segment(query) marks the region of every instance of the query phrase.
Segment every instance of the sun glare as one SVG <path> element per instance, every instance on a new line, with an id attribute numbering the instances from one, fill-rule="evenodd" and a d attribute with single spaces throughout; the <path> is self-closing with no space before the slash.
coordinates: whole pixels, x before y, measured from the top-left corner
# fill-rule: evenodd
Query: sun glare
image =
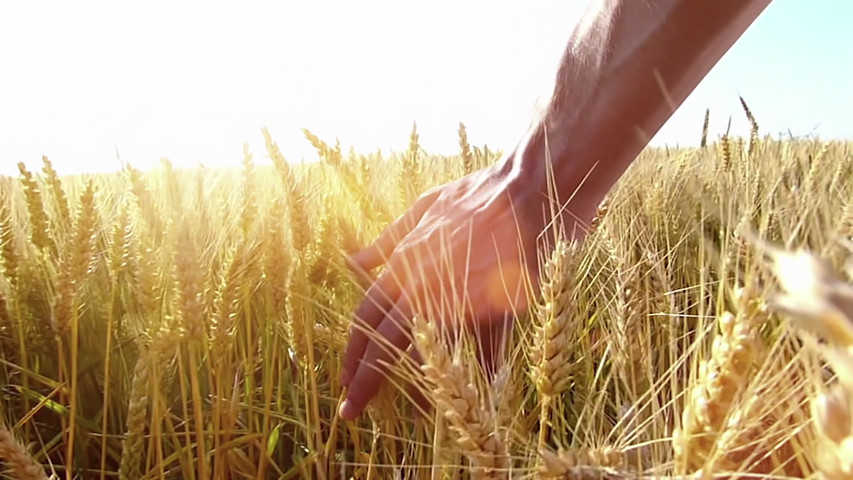
<path id="1" fill-rule="evenodd" d="M 457 122 L 468 123 L 473 141 L 501 148 L 511 147 L 530 118 L 539 86 L 550 76 L 570 26 L 580 14 L 583 2 L 539 3 L 524 7 L 473 2 L 439 2 L 415 6 L 386 1 L 362 2 L 270 2 L 235 6 L 159 3 L 142 7 L 119 6 L 107 2 L 77 6 L 59 4 L 48 10 L 27 3 L 13 6 L 18 22 L 5 21 L 3 37 L 16 38 L 21 48 L 4 52 L 6 63 L 15 66 L 18 74 L 4 79 L 3 109 L 15 115 L 0 115 L 2 173 L 13 173 L 17 160 L 37 169 L 42 155 L 50 156 L 61 173 L 118 169 L 121 158 L 143 169 L 157 164 L 165 156 L 179 167 L 237 165 L 245 141 L 255 153 L 264 150 L 260 128 L 268 127 L 291 162 L 317 157 L 300 133 L 303 127 L 330 141 L 336 137 L 360 151 L 403 149 L 412 123 L 417 122 L 426 149 L 438 153 L 455 153 Z M 542 16 L 566 18 L 561 24 L 540 25 Z"/>

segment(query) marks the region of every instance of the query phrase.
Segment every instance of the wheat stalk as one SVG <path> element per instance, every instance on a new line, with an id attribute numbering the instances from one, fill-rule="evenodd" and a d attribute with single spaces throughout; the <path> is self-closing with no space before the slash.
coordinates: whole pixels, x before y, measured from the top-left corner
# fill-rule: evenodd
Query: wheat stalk
<path id="1" fill-rule="evenodd" d="M 422 368 L 426 380 L 432 388 L 432 394 L 436 402 L 438 410 L 449 423 L 451 429 L 456 435 L 456 444 L 472 464 L 471 478 L 482 479 L 506 478 L 507 452 L 505 442 L 500 433 L 494 413 L 482 400 L 476 386 L 470 382 L 459 359 L 452 360 L 438 334 L 434 325 L 420 317 L 416 317 L 414 327 L 416 346 L 424 361 Z"/>
<path id="2" fill-rule="evenodd" d="M 540 288 L 542 297 L 541 302 L 537 307 L 537 323 L 531 355 L 531 378 L 539 394 L 540 422 L 539 448 L 543 448 L 547 438 L 549 419 L 549 410 L 553 399 L 558 398 L 573 380 L 571 373 L 573 367 L 571 346 L 575 343 L 580 325 L 576 297 L 572 295 L 578 251 L 577 242 L 567 243 L 561 240 L 557 242 L 552 254 L 545 264 Z"/>
<path id="3" fill-rule="evenodd" d="M 645 298 L 640 275 L 640 268 L 644 263 L 629 264 L 626 252 L 621 252 L 616 257 L 617 270 L 615 274 L 616 290 L 616 298 L 613 304 L 613 328 L 611 337 L 613 354 L 612 360 L 614 369 L 633 399 L 638 398 L 649 389 L 650 382 L 644 370 L 651 360 L 651 352 L 646 343 L 647 336 L 643 334 L 643 322 L 648 320 L 643 311 Z"/>
<path id="4" fill-rule="evenodd" d="M 205 447 L 204 420 L 203 410 L 204 406 L 202 399 L 198 367 L 206 339 L 206 321 L 202 296 L 203 280 L 201 276 L 201 266 L 190 226 L 186 221 L 181 224 L 177 239 L 175 262 L 175 281 L 179 296 L 178 307 L 189 348 L 189 376 L 193 406 L 198 472 L 200 480 L 207 480 L 209 475 L 207 461 L 207 451 Z M 185 427 L 189 430 L 189 424 Z"/>
<path id="5" fill-rule="evenodd" d="M 43 166 L 43 171 L 46 182 L 53 198 L 56 209 L 57 223 L 64 233 L 71 225 L 72 220 L 68 201 L 61 181 L 56 171 L 53 167 L 52 163 L 47 156 L 42 156 Z"/>
<path id="6" fill-rule="evenodd" d="M 709 123 L 710 109 L 706 107 L 702 129 L 702 133 L 700 143 L 700 148 L 705 149 L 707 142 Z"/>
<path id="7" fill-rule="evenodd" d="M 152 194 L 145 182 L 140 171 L 127 164 L 125 168 L 126 175 L 130 183 L 131 191 L 136 198 L 138 207 L 148 227 L 151 239 L 157 240 L 162 238 L 165 230 L 161 216 L 156 203 Z"/>
<path id="8" fill-rule="evenodd" d="M 673 446 L 677 465 L 691 472 L 703 468 L 709 460 L 715 461 L 714 456 L 727 454 L 717 451 L 718 440 L 725 433 L 732 408 L 738 401 L 754 369 L 754 365 L 763 349 L 757 332 L 766 318 L 760 307 L 754 306 L 755 300 L 741 288 L 735 295 L 737 304 L 741 307 L 737 315 L 725 311 L 717 320 L 719 332 L 713 342 L 711 358 L 702 362 L 694 382 L 688 389 L 686 403 L 682 415 L 681 427 L 673 433 Z"/>
<path id="9" fill-rule="evenodd" d="M 147 424 L 146 419 L 158 392 L 162 391 L 162 379 L 160 375 L 163 368 L 173 357 L 181 338 L 177 330 L 162 329 L 154 331 L 150 341 L 146 343 L 142 338 L 138 341 L 139 351 L 133 371 L 122 444 L 119 472 L 120 480 L 136 480 L 142 477 L 141 465 L 145 455 L 145 432 Z"/>
<path id="10" fill-rule="evenodd" d="M 146 349 L 140 353 L 133 371 L 126 421 L 125 435 L 122 445 L 120 466 L 118 474 L 120 480 L 138 480 L 142 475 L 141 466 L 144 450 L 144 434 L 149 401 L 149 392 L 151 379 L 150 370 L 150 364 L 153 359 Z"/>
<path id="11" fill-rule="evenodd" d="M 853 312 L 853 285 L 843 281 L 827 262 L 803 251 L 793 252 L 771 251 L 776 276 L 782 288 L 782 293 L 776 298 L 775 305 L 792 316 L 799 326 L 827 340 L 830 345 L 821 345 L 809 340 L 810 347 L 822 355 L 837 374 L 839 382 L 825 390 L 812 400 L 812 414 L 817 428 L 818 440 L 814 448 L 816 462 L 822 477 L 828 480 L 841 480 L 853 477 L 853 401 Z"/>
<path id="12" fill-rule="evenodd" d="M 460 121 L 458 131 L 460 151 L 462 161 L 463 173 L 467 175 L 473 172 L 475 168 L 474 160 L 468 140 L 466 128 L 464 124 Z"/>
<path id="13" fill-rule="evenodd" d="M 742 96 L 739 96 L 740 103 L 751 126 L 748 148 L 748 156 L 752 156 L 758 144 L 759 140 L 758 134 L 759 126 L 752 112 L 749 108 Z"/>
<path id="14" fill-rule="evenodd" d="M 201 297 L 204 282 L 201 277 L 201 267 L 191 228 L 187 223 L 183 223 L 179 232 L 177 240 L 175 259 L 175 281 L 179 294 L 179 310 L 187 338 L 192 341 L 201 341 L 204 337 L 206 327 L 204 317 L 204 309 Z"/>
<path id="15" fill-rule="evenodd" d="M 79 405 L 77 387 L 78 383 L 79 341 L 80 330 L 78 308 L 81 302 L 79 297 L 92 260 L 96 218 L 96 207 L 94 201 L 95 192 L 93 184 L 90 180 L 80 198 L 71 242 L 65 252 L 63 264 L 58 275 L 56 291 L 51 319 L 55 338 L 58 346 L 60 363 L 59 368 L 61 374 L 69 379 L 70 405 L 69 425 L 67 431 L 66 449 L 67 461 L 69 465 L 73 462 L 74 445 L 76 433 L 77 409 Z M 70 357 L 70 371 L 66 370 L 66 352 Z"/>
<path id="16" fill-rule="evenodd" d="M 18 166 L 21 175 L 20 179 L 26 199 L 26 203 L 30 218 L 30 226 L 31 230 L 30 239 L 35 246 L 42 250 L 46 250 L 53 254 L 57 254 L 57 248 L 50 230 L 48 217 L 44 205 L 41 190 L 38 183 L 21 161 Z"/>
<path id="17" fill-rule="evenodd" d="M 419 179 L 421 178 L 419 133 L 417 131 L 417 125 L 413 124 L 409 139 L 409 146 L 408 150 L 403 158 L 398 174 L 399 202 L 404 206 L 410 205 L 420 191 L 420 186 Z"/>
<path id="18" fill-rule="evenodd" d="M 323 286 L 331 290 L 337 282 L 336 274 L 339 269 L 334 262 L 340 257 L 338 231 L 328 212 L 324 212 L 318 223 L 315 240 L 311 244 L 307 257 L 310 264 L 308 268 L 308 280 L 312 285 Z"/>
<path id="19" fill-rule="evenodd" d="M 243 151 L 243 190 L 242 194 L 243 202 L 240 218 L 240 224 L 244 239 L 248 239 L 257 219 L 258 211 L 256 191 L 255 167 L 252 155 L 249 149 L 248 144 L 244 144 Z"/>
<path id="20" fill-rule="evenodd" d="M 292 169 L 282 154 L 278 146 L 273 140 L 268 131 L 264 128 L 263 133 L 267 151 L 279 175 L 282 185 L 288 195 L 289 212 L 292 235 L 292 246 L 298 253 L 303 252 L 310 243 L 312 234 L 307 212 L 308 202 L 304 191 Z"/>
<path id="21" fill-rule="evenodd" d="M 21 259 L 20 255 L 16 242 L 15 233 L 13 229 L 12 216 L 7 204 L 6 197 L 3 193 L 0 193 L 0 265 L 3 269 L 2 272 L 6 280 L 9 284 L 11 290 L 15 290 L 18 284 L 19 267 Z"/>
<path id="22" fill-rule="evenodd" d="M 264 274 L 271 297 L 273 310 L 280 315 L 285 311 L 289 277 L 293 261 L 290 253 L 290 243 L 282 219 L 286 213 L 286 205 L 283 199 L 277 198 L 270 211 L 269 224 L 266 229 L 267 233 L 263 246 L 265 259 Z"/>
<path id="23" fill-rule="evenodd" d="M 731 118 L 729 118 L 729 122 L 725 133 L 722 137 L 721 141 L 722 155 L 720 167 L 725 172 L 729 171 L 731 165 L 732 153 L 732 149 L 730 135 Z"/>

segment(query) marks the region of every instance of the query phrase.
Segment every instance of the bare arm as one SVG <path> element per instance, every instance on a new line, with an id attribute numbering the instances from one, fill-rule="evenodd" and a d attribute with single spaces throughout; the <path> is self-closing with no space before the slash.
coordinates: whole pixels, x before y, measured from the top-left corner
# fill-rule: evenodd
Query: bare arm
<path id="1" fill-rule="evenodd" d="M 537 284 L 537 239 L 549 220 L 541 214 L 549 210 L 546 156 L 551 159 L 557 193 L 561 202 L 573 197 L 561 222 L 568 234 L 577 234 L 573 221 L 588 222 L 599 202 L 672 113 L 771 0 L 596 0 L 572 35 L 561 62 L 551 98 L 543 117 L 535 122 L 515 150 L 500 163 L 426 193 L 371 246 L 350 258 L 355 269 L 367 271 L 385 263 L 386 268 L 371 285 L 357 310 L 342 367 L 342 381 L 349 391 L 339 413 L 348 420 L 359 415 L 384 381 L 385 373 L 380 364 L 393 362 L 411 342 L 411 317 L 419 314 L 452 327 L 473 326 L 479 336 L 481 361 L 487 365 L 494 361 L 494 346 L 502 343 L 501 334 L 512 312 L 527 307 L 525 277 Z"/>
<path id="2" fill-rule="evenodd" d="M 595 203 L 606 194 L 644 147 L 711 69 L 769 4 L 769 0 L 595 0 L 572 35 L 561 61 L 550 102 L 544 116 L 534 127 L 524 161 L 535 163 L 544 153 L 546 135 L 557 184 L 563 199 L 577 188 L 579 182 L 596 166 L 584 185 L 584 197 Z"/>

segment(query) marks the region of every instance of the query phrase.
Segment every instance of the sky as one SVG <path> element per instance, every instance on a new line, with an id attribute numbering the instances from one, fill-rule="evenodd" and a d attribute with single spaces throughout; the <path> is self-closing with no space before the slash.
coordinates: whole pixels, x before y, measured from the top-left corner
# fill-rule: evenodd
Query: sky
<path id="1" fill-rule="evenodd" d="M 538 98 L 554 75 L 561 52 L 588 2 L 584 0 L 440 0 L 421 2 L 399 0 L 236 2 L 152 2 L 3 2 L 0 6 L 0 174 L 16 174 L 19 160 L 36 170 L 41 168 L 41 156 L 47 155 L 60 173 L 100 172 L 120 169 L 120 159 L 146 170 L 167 157 L 177 167 L 237 165 L 241 160 L 243 144 L 247 142 L 258 163 L 267 161 L 261 129 L 267 127 L 289 161 L 317 158 L 300 130 L 305 127 L 331 143 L 337 137 L 346 149 L 368 152 L 405 149 L 413 122 L 417 122 L 421 145 L 429 152 L 452 154 L 458 150 L 457 125 L 464 121 L 471 143 L 507 150 L 514 146 L 531 119 Z M 846 0 L 775 0 L 711 72 L 652 141 L 652 145 L 697 145 L 705 108 L 710 108 L 712 137 L 724 132 L 730 119 L 735 134 L 749 133 L 737 96 L 744 96 L 764 133 L 853 139 L 853 65 L 849 53 L 853 47 L 853 2 Z"/>

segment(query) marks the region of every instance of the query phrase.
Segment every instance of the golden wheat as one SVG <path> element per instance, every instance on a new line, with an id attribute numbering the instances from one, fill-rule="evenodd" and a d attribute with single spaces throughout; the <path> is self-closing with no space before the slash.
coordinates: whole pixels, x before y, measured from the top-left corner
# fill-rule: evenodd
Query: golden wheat
<path id="1" fill-rule="evenodd" d="M 41 189 L 38 183 L 30 172 L 28 171 L 23 163 L 19 163 L 18 166 L 21 176 L 21 182 L 26 198 L 26 203 L 30 218 L 30 237 L 33 244 L 40 249 L 49 251 L 51 253 L 56 254 L 56 245 L 50 230 L 48 217 L 45 208 Z"/>
<path id="2" fill-rule="evenodd" d="M 30 456 L 25 447 L 4 424 L 0 424 L 0 459 L 4 459 L 7 466 L 13 471 L 18 480 L 47 480 L 47 476 L 43 467 Z"/>
<path id="3" fill-rule="evenodd" d="M 717 442 L 726 429 L 732 406 L 737 403 L 754 369 L 762 348 L 758 332 L 764 321 L 764 315 L 747 305 L 754 302 L 746 291 L 740 289 L 736 294 L 735 302 L 740 306 L 737 315 L 725 311 L 718 319 L 719 334 L 714 339 L 711 358 L 701 363 L 695 382 L 688 392 L 680 428 L 673 434 L 673 445 L 676 461 L 680 466 L 690 472 L 703 468 L 709 460 L 715 461 L 714 455 L 726 455 L 725 451 L 717 452 Z"/>
<path id="4" fill-rule="evenodd" d="M 358 251 L 423 190 L 490 163 L 499 155 L 485 146 L 468 145 L 469 159 L 425 155 L 414 128 L 407 152 L 343 156 L 339 143 L 315 138 L 321 163 L 288 164 L 268 132 L 264 132 L 272 167 L 244 152 L 242 168 L 179 170 L 164 160 L 157 169 L 141 172 L 128 165 L 120 175 L 59 177 L 48 162 L 40 172 L 0 179 L 0 404 L 4 416 L 21 419 L 14 432 L 37 449 L 34 457 L 69 476 L 111 478 L 453 478 L 502 477 L 667 478 L 694 470 L 696 475 L 844 476 L 849 440 L 846 379 L 851 377 L 842 340 L 853 342 L 847 319 L 849 286 L 836 276 L 809 283 L 802 261 L 794 278 L 805 297 L 777 302 L 786 317 L 832 341 L 832 349 L 795 335 L 763 306 L 774 291 L 757 245 L 806 246 L 827 255 L 833 268 L 848 264 L 846 199 L 853 195 L 853 167 L 848 143 L 764 138 L 751 147 L 729 133 L 712 149 L 647 149 L 602 204 L 591 229 L 559 266 L 553 257 L 539 289 L 544 300 L 519 313 L 496 374 L 478 368 L 472 339 L 456 330 L 454 341 L 438 337 L 439 326 L 422 319 L 415 330 L 415 349 L 428 345 L 423 371 L 406 361 L 388 371 L 390 381 L 364 418 L 350 423 L 339 418 L 341 358 L 352 313 L 364 297 L 360 285 L 346 269 L 343 254 Z M 411 405 L 403 391 L 408 382 L 424 387 L 433 411 Z M 66 224 L 59 187 L 74 203 Z M 739 297 L 726 293 L 747 284 Z M 443 325 L 463 322 L 450 314 Z"/>
<path id="5" fill-rule="evenodd" d="M 630 474 L 618 471 L 618 467 L 623 467 L 625 462 L 624 454 L 618 450 L 608 447 L 593 449 L 559 449 L 556 453 L 546 449 L 540 450 L 539 454 L 541 461 L 539 472 L 540 478 L 545 479 L 563 480 L 576 479 L 604 480 L 622 478 L 630 478 Z"/>
<path id="6" fill-rule="evenodd" d="M 456 443 L 471 463 L 472 467 L 471 477 L 481 479 L 506 477 L 507 457 L 506 447 L 494 413 L 483 400 L 479 390 L 469 379 L 464 367 L 457 358 L 453 360 L 437 332 L 435 324 L 428 322 L 421 317 L 415 317 L 415 339 L 418 350 L 424 361 L 422 369 L 427 381 L 431 385 L 433 397 L 444 418 L 446 418 L 455 434 Z"/>
<path id="7" fill-rule="evenodd" d="M 807 339 L 813 350 L 817 351 L 836 372 L 838 382 L 823 389 L 812 401 L 812 413 L 817 428 L 818 440 L 813 447 L 815 459 L 822 477 L 831 480 L 847 479 L 853 476 L 853 413 L 853 349 L 853 285 L 844 281 L 825 259 L 820 259 L 803 251 L 792 253 L 772 252 L 776 276 L 784 292 L 777 298 L 777 305 L 784 311 L 788 312 L 805 331 L 818 335 L 828 341 L 831 345 L 819 345 L 811 339 Z"/>
<path id="8" fill-rule="evenodd" d="M 540 408 L 539 435 L 539 447 L 543 448 L 548 437 L 550 408 L 552 400 L 561 395 L 572 383 L 573 355 L 572 347 L 579 335 L 580 321 L 576 298 L 572 296 L 577 258 L 579 253 L 576 242 L 568 244 L 563 241 L 558 241 L 551 256 L 544 265 L 544 272 L 540 287 L 542 300 L 537 309 L 537 324 L 530 357 L 531 379 L 538 392 Z"/>

